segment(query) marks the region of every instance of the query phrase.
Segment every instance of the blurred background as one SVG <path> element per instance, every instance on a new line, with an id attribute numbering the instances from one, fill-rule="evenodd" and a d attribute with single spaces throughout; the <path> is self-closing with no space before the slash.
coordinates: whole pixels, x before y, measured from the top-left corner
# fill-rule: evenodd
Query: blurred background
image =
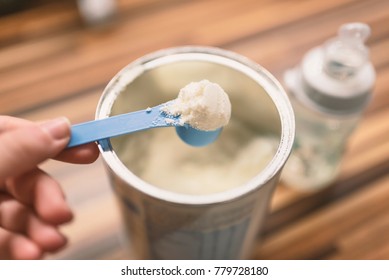
<path id="1" fill-rule="evenodd" d="M 275 192 L 265 230 L 260 235 L 253 259 L 389 259 L 389 23 L 389 1 L 383 0 L 191 0 L 61 0 L 0 0 L 0 114 L 35 120 L 48 119 L 63 115 L 75 123 L 93 119 L 98 100 L 106 84 L 124 66 L 143 55 L 163 48 L 190 44 L 213 46 L 237 52 L 261 64 L 282 82 L 282 76 L 285 70 L 296 65 L 307 51 L 334 36 L 341 24 L 356 21 L 367 23 L 373 30 L 368 42 L 371 59 L 377 71 L 377 79 L 372 100 L 360 124 L 350 140 L 339 178 L 335 183 L 322 191 L 309 193 L 292 190 L 280 184 Z M 50 161 L 41 165 L 60 182 L 75 213 L 74 221 L 62 229 L 69 239 L 68 248 L 46 257 L 57 259 L 122 259 L 131 257 L 122 243 L 119 214 L 100 158 L 96 163 L 84 167 Z"/>

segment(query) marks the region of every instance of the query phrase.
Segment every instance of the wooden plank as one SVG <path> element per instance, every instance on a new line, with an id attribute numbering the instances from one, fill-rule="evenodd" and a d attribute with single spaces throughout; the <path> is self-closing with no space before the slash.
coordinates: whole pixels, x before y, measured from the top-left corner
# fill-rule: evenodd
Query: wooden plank
<path id="1" fill-rule="evenodd" d="M 191 10 L 203 12 L 199 14 L 193 13 L 194 17 L 192 20 L 205 24 L 210 20 L 214 20 L 218 17 L 210 17 L 210 13 L 220 11 L 219 5 L 213 5 L 208 9 L 204 10 L 201 2 L 191 2 L 183 7 L 179 6 L 167 12 L 162 11 L 158 18 L 155 14 L 153 20 L 160 20 L 159 28 L 172 32 L 171 37 L 165 32 L 157 33 L 159 37 L 153 36 L 148 37 L 144 26 L 152 29 L 147 32 L 154 32 L 155 24 L 147 17 L 143 17 L 137 22 L 131 21 L 126 25 L 120 25 L 117 30 L 109 35 L 81 33 L 75 34 L 73 39 L 78 41 L 74 48 L 52 60 L 32 64 L 19 69 L 11 70 L 1 75 L 3 81 L 0 85 L 2 96 L 0 107 L 3 114 L 10 114 L 14 111 L 18 112 L 29 106 L 35 106 L 37 102 L 41 103 L 46 100 L 50 101 L 61 96 L 70 95 L 97 85 L 102 86 L 120 69 L 127 63 L 149 51 L 155 50 L 155 47 L 159 48 L 168 47 L 170 42 L 177 36 L 177 32 L 181 33 L 191 27 L 179 22 L 187 19 L 183 17 L 177 17 L 176 21 L 167 20 L 172 17 L 172 12 L 182 15 Z M 145 38 L 136 44 L 131 43 L 139 29 Z M 231 7 L 240 7 L 236 1 L 222 7 L 232 12 Z M 114 39 L 120 40 L 120 44 L 111 44 Z M 123 37 L 127 32 L 134 37 Z M 87 67 L 89 67 L 89 71 L 81 71 Z M 31 95 L 36 96 L 31 103 Z"/>
<path id="2" fill-rule="evenodd" d="M 56 31 L 65 29 L 80 23 L 75 1 L 51 1 L 50 3 L 23 11 L 18 13 L 0 17 L 0 26 L 7 26 L 7 28 L 2 28 L 0 34 L 0 47 L 8 45 L 9 41 L 14 42 L 25 40 L 29 38 L 33 38 L 47 33 L 51 34 Z"/>
<path id="3" fill-rule="evenodd" d="M 7 28 L 2 29 L 0 33 L 0 46 L 5 46 L 17 42 L 24 42 L 39 37 L 46 37 L 56 33 L 60 33 L 65 31 L 83 28 L 84 26 L 78 10 L 76 0 L 69 1 L 48 1 L 35 7 L 33 3 L 29 9 L 17 13 L 0 17 L 0 26 L 7 26 Z M 119 14 L 118 17 L 128 14 L 132 16 L 136 13 L 141 13 L 145 10 L 152 9 L 159 9 L 180 2 L 176 0 L 166 0 L 162 1 L 156 0 L 115 0 Z"/>
<path id="4" fill-rule="evenodd" d="M 27 33 L 32 38 L 27 38 L 17 43 L 11 43 L 0 48 L 0 73 L 9 69 L 6 68 L 13 67 L 16 65 L 30 63 L 42 59 L 49 58 L 66 50 L 72 50 L 75 46 L 74 34 L 80 32 L 90 32 L 94 30 L 80 27 L 75 30 L 72 29 L 56 30 L 56 32 L 49 32 L 48 36 L 41 37 L 31 34 L 29 30 L 24 31 L 22 28 L 17 28 L 17 25 L 21 23 L 21 18 L 25 21 L 32 22 L 39 21 L 41 30 L 40 33 L 44 33 L 47 28 L 53 28 L 49 21 L 54 14 L 56 20 L 63 20 L 59 25 L 65 27 L 68 25 L 76 24 L 80 25 L 80 21 L 76 5 L 67 3 L 61 2 L 57 3 L 53 2 L 43 7 L 36 8 L 25 12 L 0 18 L 0 25 L 12 26 L 15 28 L 8 28 L 0 31 L 0 41 L 2 36 L 24 37 L 20 33 Z M 154 0 L 145 0 L 141 1 L 137 0 L 116 0 L 118 11 L 119 9 L 119 18 L 124 17 L 128 12 L 133 17 L 134 12 L 136 14 L 148 9 L 159 9 L 163 6 L 167 6 L 176 3 L 177 0 L 164 1 Z M 93 32 L 110 32 L 107 30 L 97 30 Z M 62 16 L 63 13 L 73 15 L 68 17 Z"/>
<path id="5" fill-rule="evenodd" d="M 369 115 L 377 111 L 385 110 L 389 104 L 389 99 L 387 95 L 388 90 L 389 86 L 387 82 L 389 78 L 389 66 L 385 68 L 379 69 L 378 70 L 376 81 L 374 86 L 372 99 L 370 104 L 369 105 L 366 110 L 365 115 Z"/>
<path id="6" fill-rule="evenodd" d="M 21 69 L 18 67 L 22 67 L 26 64 L 39 64 L 39 60 L 50 59 L 54 56 L 59 56 L 63 53 L 75 48 L 75 43 L 72 39 L 71 35 L 66 34 L 66 35 L 46 38 L 38 40 L 31 40 L 29 41 L 11 45 L 0 49 L 0 75 L 8 72 L 14 67 L 14 75 L 19 75 Z"/>
<path id="7" fill-rule="evenodd" d="M 336 243 L 337 252 L 327 257 L 330 259 L 389 259 L 389 252 L 387 246 L 382 246 L 389 243 L 389 235 L 387 234 L 389 231 L 389 211 L 380 213 L 365 223 L 359 225 L 337 238 Z"/>
<path id="8" fill-rule="evenodd" d="M 187 3 L 183 2 L 172 9 L 164 10 L 152 10 L 148 13 L 135 14 L 130 17 L 123 17 L 120 22 L 109 30 L 103 31 L 83 29 L 56 34 L 57 40 L 60 40 L 62 35 L 68 40 L 72 40 L 76 42 L 82 43 L 82 48 L 74 55 L 79 56 L 83 56 L 90 52 L 94 53 L 98 52 L 99 56 L 95 56 L 96 61 L 97 60 L 113 56 L 105 51 L 108 46 L 113 52 L 117 47 L 121 54 L 128 53 L 126 42 L 131 42 L 132 46 L 134 43 L 134 38 L 139 38 L 147 36 L 147 34 L 151 34 L 155 31 L 165 31 L 164 35 L 171 33 L 176 35 L 183 31 L 188 29 L 191 25 L 185 24 L 186 20 L 196 22 L 200 25 L 216 19 L 219 17 L 209 17 L 218 10 L 222 13 L 233 10 L 242 5 L 238 5 L 235 1 L 228 2 L 224 5 L 220 5 L 220 1 L 213 1 L 214 5 L 210 5 L 207 9 L 203 9 L 204 5 L 204 1 L 199 1 L 195 3 L 191 2 Z M 23 56 L 25 53 L 23 49 L 23 51 L 13 55 Z M 190 18 L 181 16 L 186 14 L 191 11 Z M 115 40 L 119 40 L 122 44 L 111 44 Z M 45 38 L 41 40 L 50 41 L 50 38 Z M 131 36 L 125 36 L 122 34 L 131 34 Z M 78 62 L 76 59 L 76 66 Z M 155 23 L 158 23 L 157 27 Z"/>
<path id="9" fill-rule="evenodd" d="M 60 116 L 64 116 L 68 117 L 73 124 L 90 120 L 94 119 L 97 105 L 102 92 L 102 90 L 97 89 L 86 92 L 81 95 L 77 95 L 72 98 L 58 100 L 58 102 L 51 103 L 27 112 L 16 116 L 34 121 L 38 121 L 47 119 L 51 119 Z"/>
<path id="10" fill-rule="evenodd" d="M 363 116 L 359 123 L 357 127 L 350 138 L 348 144 L 347 143 L 348 154 L 352 155 L 363 151 L 370 150 L 370 148 L 385 140 L 389 134 L 389 123 L 381 120 L 389 118 L 389 114 L 388 105 L 384 109 L 377 111 L 369 111 L 372 112 L 368 115 Z M 382 99 L 387 100 L 387 97 Z M 381 101 L 378 98 L 377 102 Z M 389 71 L 386 72 L 389 74 Z"/>
<path id="11" fill-rule="evenodd" d="M 211 45 L 222 45 L 235 40 L 239 40 L 259 33 L 272 31 L 281 26 L 287 25 L 293 22 L 316 16 L 334 9 L 338 9 L 345 5 L 350 5 L 359 1 L 343 0 L 340 1 L 332 0 L 327 1 L 274 1 L 270 4 L 256 9 L 252 9 L 248 12 L 244 14 L 237 14 L 222 21 L 217 22 L 208 25 L 207 29 L 197 29 L 194 33 L 195 41 L 206 42 Z M 223 30 L 228 32 L 222 32 Z"/>
<path id="12" fill-rule="evenodd" d="M 368 221 L 373 217 L 381 213 L 389 211 L 389 207 L 387 201 L 389 198 L 389 176 L 387 176 L 366 188 L 324 209 L 309 214 L 282 230 L 273 233 L 266 238 L 258 249 L 254 257 L 260 259 L 308 259 L 320 257 L 320 254 L 325 254 L 336 249 L 335 242 L 337 236 L 341 235 L 357 225 Z"/>
<path id="13" fill-rule="evenodd" d="M 345 162 L 342 167 L 340 179 L 341 180 L 345 178 L 349 178 L 356 175 L 360 172 L 378 164 L 385 163 L 389 158 L 389 142 L 382 139 L 380 143 L 377 143 L 373 146 L 371 146 L 367 149 L 358 153 L 346 153 L 345 158 Z"/>

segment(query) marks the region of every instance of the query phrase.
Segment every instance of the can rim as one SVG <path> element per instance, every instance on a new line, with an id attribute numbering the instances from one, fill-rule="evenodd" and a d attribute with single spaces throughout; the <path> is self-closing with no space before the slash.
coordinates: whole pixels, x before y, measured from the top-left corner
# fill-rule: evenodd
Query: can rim
<path id="1" fill-rule="evenodd" d="M 182 194 L 156 187 L 143 180 L 129 170 L 121 161 L 112 148 L 109 139 L 100 140 L 98 144 L 100 151 L 105 162 L 122 180 L 146 195 L 162 200 L 174 203 L 194 205 L 203 205 L 224 202 L 236 199 L 250 193 L 259 187 L 264 185 L 280 172 L 290 154 L 294 140 L 295 128 L 294 116 L 292 107 L 286 93 L 279 82 L 265 69 L 260 65 L 245 57 L 236 53 L 218 48 L 202 46 L 184 46 L 160 50 L 144 56 L 134 61 L 126 66 L 113 77 L 104 90 L 97 106 L 95 118 L 99 119 L 108 117 L 111 111 L 112 106 L 116 98 L 120 93 L 120 88 L 122 88 L 145 71 L 154 67 L 157 62 L 159 64 L 169 57 L 169 63 L 172 57 L 181 60 L 184 54 L 187 60 L 213 58 L 212 62 L 223 64 L 233 63 L 240 65 L 240 69 L 235 69 L 240 71 L 264 88 L 273 102 L 279 114 L 281 125 L 281 132 L 279 146 L 274 156 L 264 169 L 246 183 L 240 186 L 221 192 L 203 195 L 196 195 Z"/>

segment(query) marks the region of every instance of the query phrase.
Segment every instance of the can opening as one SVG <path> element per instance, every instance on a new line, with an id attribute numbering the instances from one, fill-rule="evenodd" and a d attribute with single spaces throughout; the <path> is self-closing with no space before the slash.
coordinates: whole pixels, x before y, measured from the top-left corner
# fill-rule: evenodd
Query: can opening
<path id="1" fill-rule="evenodd" d="M 210 195 L 247 187 L 253 179 L 261 175 L 269 166 L 279 152 L 282 141 L 282 118 L 273 98 L 285 99 L 283 95 L 276 97 L 280 90 L 265 74 L 257 72 L 236 60 L 204 53 L 177 53 L 162 56 L 149 60 L 145 59 L 130 65 L 117 75 L 106 89 L 105 95 L 100 104 L 97 118 L 104 117 L 104 114 L 115 115 L 154 106 L 175 98 L 180 88 L 191 82 L 206 79 L 219 84 L 228 94 L 232 105 L 231 121 L 224 129 L 218 140 L 206 147 L 198 148 L 189 146 L 181 141 L 176 134 L 174 128 L 165 128 L 149 130 L 120 137 L 110 140 L 112 151 L 120 164 L 125 166 L 122 176 L 134 179 L 131 185 L 147 193 L 157 189 L 178 194 L 197 196 Z M 267 176 L 263 176 L 261 180 L 265 181 L 279 171 L 275 166 L 282 165 L 288 156 L 291 142 L 288 147 L 274 167 Z M 247 72 L 258 77 L 264 81 L 254 80 Z M 290 132 L 289 141 L 293 139 L 293 132 Z M 107 112 L 101 112 L 101 108 L 105 108 Z M 138 187 L 138 183 L 146 184 Z M 270 90 L 274 96 L 269 95 Z M 289 129 L 293 130 L 293 124 Z"/>

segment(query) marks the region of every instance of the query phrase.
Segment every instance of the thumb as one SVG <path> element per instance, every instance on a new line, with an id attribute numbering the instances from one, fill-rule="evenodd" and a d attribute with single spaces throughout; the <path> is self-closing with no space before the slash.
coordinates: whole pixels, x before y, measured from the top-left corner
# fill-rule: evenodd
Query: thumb
<path id="1" fill-rule="evenodd" d="M 65 118 L 59 118 L 39 124 L 33 124 L 19 127 L 8 131 L 4 131 L 0 136 L 0 180 L 3 180 L 10 176 L 18 175 L 34 168 L 40 163 L 47 159 L 55 156 L 65 148 L 70 138 L 70 122 Z"/>

